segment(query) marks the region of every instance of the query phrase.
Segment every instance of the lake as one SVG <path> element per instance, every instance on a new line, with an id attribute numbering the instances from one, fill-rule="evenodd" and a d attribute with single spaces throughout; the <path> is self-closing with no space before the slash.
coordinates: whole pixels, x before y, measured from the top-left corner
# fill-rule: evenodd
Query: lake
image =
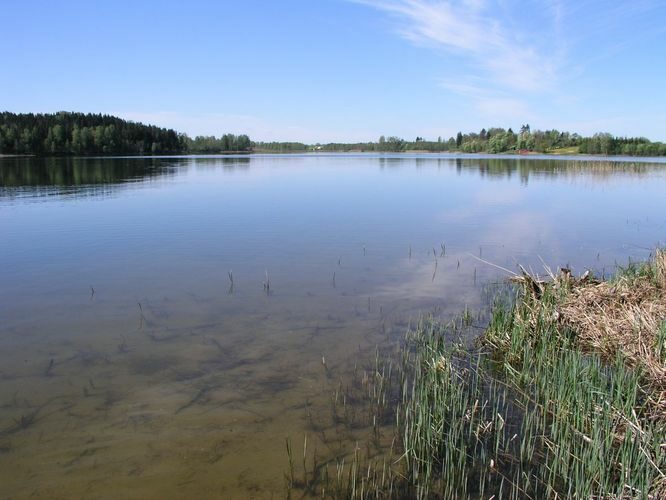
<path id="1" fill-rule="evenodd" d="M 428 312 L 445 320 L 467 309 L 474 312 L 480 333 L 493 289 L 520 265 L 544 274 L 544 265 L 609 274 L 619 264 L 648 257 L 655 246 L 666 244 L 666 164 L 660 160 L 488 156 L 319 154 L 314 155 L 73 159 L 0 158 L 0 497 L 171 498 L 283 498 L 289 439 L 301 457 L 304 438 L 322 462 L 347 457 L 370 435 L 367 425 L 346 426 L 331 415 L 332 400 L 373 364 L 378 350 L 384 355 L 401 342 L 409 324 Z"/>

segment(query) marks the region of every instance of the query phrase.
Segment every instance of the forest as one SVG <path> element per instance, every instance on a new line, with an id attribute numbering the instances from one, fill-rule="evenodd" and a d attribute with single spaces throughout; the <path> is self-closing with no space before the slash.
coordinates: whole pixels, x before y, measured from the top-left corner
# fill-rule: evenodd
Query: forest
<path id="1" fill-rule="evenodd" d="M 251 149 L 251 139 L 246 135 L 225 134 L 218 138 L 200 136 L 193 139 L 173 130 L 125 120 L 110 115 L 61 112 L 50 114 L 18 114 L 7 112 L 0 112 L 0 154 L 28 154 L 42 156 L 77 155 L 161 155 L 195 153 L 209 154 L 229 152 L 245 152 Z"/>

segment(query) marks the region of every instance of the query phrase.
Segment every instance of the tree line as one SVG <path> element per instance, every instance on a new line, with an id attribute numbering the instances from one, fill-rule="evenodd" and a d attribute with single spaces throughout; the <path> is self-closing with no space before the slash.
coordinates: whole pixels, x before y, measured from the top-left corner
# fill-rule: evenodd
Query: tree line
<path id="1" fill-rule="evenodd" d="M 338 143 L 318 144 L 311 146 L 309 150 L 338 152 L 347 151 L 382 152 L 408 152 L 413 151 L 483 153 L 555 153 L 643 156 L 666 156 L 666 144 L 661 142 L 652 142 L 645 138 L 636 138 L 616 137 L 606 133 L 595 134 L 591 137 L 584 137 L 579 134 L 554 130 L 531 130 L 530 124 L 522 125 L 519 131 L 495 127 L 467 133 L 458 132 L 456 136 L 445 139 L 439 137 L 435 140 L 427 140 L 422 137 L 417 137 L 412 141 L 393 136 L 382 136 L 374 142 L 342 144 Z"/>
<path id="2" fill-rule="evenodd" d="M 18 114 L 3 112 L 0 116 L 0 154 L 69 155 L 153 154 L 177 154 L 183 152 L 185 145 L 183 138 L 173 130 L 128 121 L 109 115 L 59 112 L 52 114 Z"/>
<path id="3" fill-rule="evenodd" d="M 602 134 L 596 134 L 591 137 L 582 139 L 579 149 L 579 153 L 592 154 L 616 155 L 637 156 L 666 156 L 666 143 L 658 142 L 652 142 L 645 138 L 630 138 L 614 137 L 610 134 L 604 133 Z"/>
<path id="4" fill-rule="evenodd" d="M 645 138 L 636 138 L 616 137 L 606 133 L 600 133 L 590 137 L 584 137 L 576 133 L 564 132 L 556 130 L 534 130 L 526 123 L 516 133 L 511 129 L 495 127 L 467 133 L 458 132 L 456 136 L 446 139 L 439 137 L 435 140 L 427 140 L 420 136 L 411 141 L 395 136 L 380 136 L 377 141 L 350 143 L 319 143 L 312 145 L 282 142 L 262 143 L 262 149 L 278 152 L 318 151 L 327 152 L 452 152 L 479 153 L 553 153 L 643 156 L 666 156 L 666 144 L 661 142 L 652 142 Z"/>
<path id="5" fill-rule="evenodd" d="M 500 128 L 483 129 L 480 133 L 458 134 L 455 140 L 457 149 L 467 152 L 486 152 L 491 153 L 514 152 L 536 152 L 540 153 L 565 152 L 588 154 L 644 156 L 666 156 L 666 144 L 659 142 L 654 142 L 642 137 L 616 137 L 608 133 L 597 133 L 590 137 L 584 137 L 575 133 L 563 132 L 556 130 L 531 130 L 530 125 L 521 125 L 519 132 L 514 132 L 511 128 L 507 130 Z"/>
<path id="6" fill-rule="evenodd" d="M 236 152 L 273 152 L 277 153 L 314 151 L 333 152 L 410 152 L 523 153 L 527 152 L 645 156 L 666 156 L 666 143 L 652 142 L 642 137 L 630 138 L 601 133 L 588 137 L 556 130 L 532 130 L 528 123 L 515 132 L 510 128 L 483 128 L 480 132 L 458 133 L 454 138 L 427 140 L 420 136 L 411 141 L 395 136 L 381 136 L 377 141 L 350 143 L 307 144 L 298 142 L 253 142 L 247 135 L 197 136 L 193 138 L 173 130 L 125 120 L 110 115 L 61 112 L 50 114 L 20 114 L 0 112 L 0 154 L 30 154 L 44 156 L 67 155 L 155 155 L 178 154 L 210 154 Z"/>
<path id="7" fill-rule="evenodd" d="M 218 138 L 214 136 L 196 136 L 193 140 L 186 135 L 182 135 L 185 145 L 184 152 L 198 154 L 209 154 L 233 152 L 247 152 L 251 150 L 253 145 L 248 135 L 243 134 L 239 135 L 229 134 L 225 134 Z"/>
<path id="8" fill-rule="evenodd" d="M 7 112 L 0 112 L 0 154 L 29 154 L 43 156 L 68 155 L 151 155 L 201 153 L 243 152 L 251 150 L 252 142 L 247 135 L 226 134 L 218 138 L 211 136 L 198 136 L 193 139 L 170 129 L 129 121 L 109 115 L 62 112 L 51 114 L 19 114 Z"/>

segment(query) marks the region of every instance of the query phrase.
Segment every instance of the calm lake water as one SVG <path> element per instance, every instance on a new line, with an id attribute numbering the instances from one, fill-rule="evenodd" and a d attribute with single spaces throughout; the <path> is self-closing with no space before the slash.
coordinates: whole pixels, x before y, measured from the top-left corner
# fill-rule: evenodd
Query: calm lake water
<path id="1" fill-rule="evenodd" d="M 341 426 L 330 416 L 333 393 L 374 361 L 376 348 L 399 343 L 410 321 L 428 311 L 445 318 L 468 308 L 479 311 L 488 305 L 488 285 L 503 280 L 508 274 L 484 261 L 515 271 L 519 263 L 536 271 L 568 265 L 580 273 L 589 268 L 608 274 L 616 264 L 649 257 L 650 250 L 666 241 L 666 164 L 654 162 L 449 156 L 299 155 L 287 156 L 80 159 L 0 159 L 0 497 L 54 498 L 282 498 L 285 491 L 286 437 L 301 447 L 305 436 L 322 461 L 348 455 L 367 435 L 367 429 Z"/>

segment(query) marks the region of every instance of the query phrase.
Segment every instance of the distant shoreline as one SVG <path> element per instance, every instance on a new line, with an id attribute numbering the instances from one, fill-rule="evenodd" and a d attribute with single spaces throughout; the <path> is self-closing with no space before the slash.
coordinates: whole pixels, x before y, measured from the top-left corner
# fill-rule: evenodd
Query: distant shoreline
<path id="1" fill-rule="evenodd" d="M 562 157 L 607 158 L 619 158 L 654 159 L 665 158 L 661 156 L 642 156 L 615 154 L 610 155 L 572 152 L 545 152 L 529 151 L 525 152 L 507 151 L 496 153 L 485 152 L 443 151 L 417 150 L 397 151 L 377 151 L 358 149 L 342 150 L 328 150 L 324 149 L 316 150 L 286 150 L 274 151 L 262 149 L 254 151 L 231 151 L 200 153 L 196 152 L 188 153 L 188 152 L 172 154 L 135 154 L 122 152 L 106 155 L 95 154 L 87 155 L 65 154 L 44 155 L 36 154 L 0 154 L 0 158 L 117 158 L 121 157 L 134 158 L 183 157 L 228 156 L 273 155 L 284 155 L 349 154 L 400 155 L 418 154 L 423 155 L 442 155 L 468 157 L 484 156 L 493 157 L 502 157 L 506 156 L 517 157 L 525 157 L 546 156 L 555 158 Z"/>
<path id="2" fill-rule="evenodd" d="M 511 152 L 493 153 L 482 152 L 474 153 L 444 151 L 440 152 L 420 150 L 393 152 L 386 151 L 382 152 L 358 150 L 342 151 L 328 151 L 324 150 L 312 151 L 295 150 L 291 151 L 263 151 L 210 153 L 192 153 L 156 155 L 139 155 L 125 154 L 103 155 L 14 155 L 0 154 L 0 160 L 16 159 L 51 160 L 57 159 L 92 160 L 117 159 L 172 159 L 203 158 L 245 158 L 267 156 L 334 156 L 355 155 L 379 158 L 384 157 L 403 157 L 408 158 L 417 156 L 448 159 L 470 159 L 490 160 L 494 159 L 578 161 L 608 162 L 666 163 L 666 157 L 660 156 L 603 155 L 597 154 L 567 153 L 540 153 L 536 152 L 524 153 Z"/>

